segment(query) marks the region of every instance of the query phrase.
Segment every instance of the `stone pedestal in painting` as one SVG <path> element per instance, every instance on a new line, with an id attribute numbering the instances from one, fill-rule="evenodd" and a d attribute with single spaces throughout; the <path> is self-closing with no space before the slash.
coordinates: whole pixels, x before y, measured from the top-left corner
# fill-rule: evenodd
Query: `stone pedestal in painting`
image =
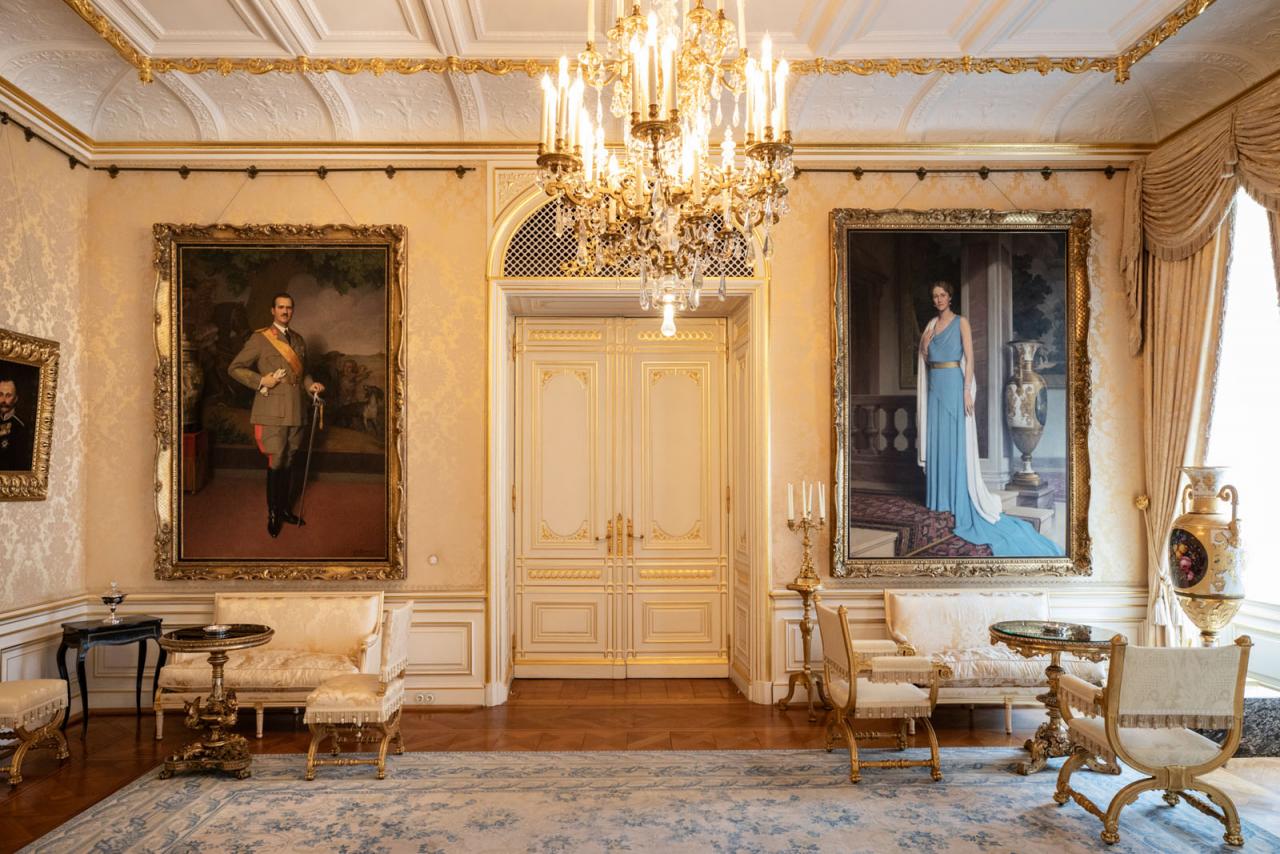
<path id="1" fill-rule="evenodd" d="M 1011 478 L 1005 488 L 1018 491 L 1018 503 L 1023 506 L 1053 507 L 1053 490 L 1032 467 L 1032 455 L 1043 434 L 1047 417 L 1047 387 L 1045 381 L 1035 370 L 1034 361 L 1041 344 L 1037 341 L 1012 341 L 1008 346 L 1013 350 L 1016 360 L 1012 373 L 1004 388 L 1004 415 L 1012 440 L 1021 454 L 1022 466 Z"/>

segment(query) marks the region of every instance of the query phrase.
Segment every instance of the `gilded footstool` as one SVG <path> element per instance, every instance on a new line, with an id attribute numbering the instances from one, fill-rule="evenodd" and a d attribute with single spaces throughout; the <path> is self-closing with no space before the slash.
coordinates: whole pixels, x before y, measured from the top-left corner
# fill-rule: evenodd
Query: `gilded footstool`
<path id="1" fill-rule="evenodd" d="M 67 710 L 66 683 L 59 679 L 32 679 L 0 682 L 0 737 L 9 738 L 16 737 L 19 743 L 15 748 L 4 748 L 13 752 L 7 771 L 9 784 L 14 787 L 22 781 L 21 767 L 27 752 L 33 748 L 48 747 L 56 748 L 58 759 L 66 759 L 69 755 L 67 744 L 58 726 Z"/>
<path id="2" fill-rule="evenodd" d="M 390 743 L 394 738 L 396 754 L 403 754 L 403 743 L 400 731 L 400 714 L 404 696 L 404 681 L 402 677 L 385 684 L 378 674 L 350 674 L 329 679 L 308 696 L 304 719 L 313 734 L 308 751 L 305 780 L 314 780 L 317 766 L 377 765 L 377 779 L 385 778 L 385 762 Z M 379 741 L 377 758 L 339 757 L 342 740 L 354 741 L 358 752 L 360 743 Z M 316 759 L 317 750 L 326 738 L 332 738 L 331 758 Z"/>
<path id="3" fill-rule="evenodd" d="M 404 701 L 404 674 L 408 660 L 409 638 L 413 604 L 406 603 L 383 612 L 381 672 L 340 675 L 326 680 L 307 697 L 305 719 L 312 733 L 307 759 L 305 780 L 314 780 L 316 766 L 377 765 L 377 779 L 384 779 L 386 754 L 393 739 L 397 755 L 404 752 L 400 726 L 401 709 Z M 340 757 L 342 740 L 354 740 L 357 752 L 361 742 L 380 741 L 377 758 Z M 332 738 L 331 758 L 316 759 L 317 750 L 326 738 Z"/>

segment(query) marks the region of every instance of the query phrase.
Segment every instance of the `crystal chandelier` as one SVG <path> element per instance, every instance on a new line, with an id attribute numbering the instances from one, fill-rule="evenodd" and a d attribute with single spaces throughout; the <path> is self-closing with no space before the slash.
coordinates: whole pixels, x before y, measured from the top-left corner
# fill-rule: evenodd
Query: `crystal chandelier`
<path id="1" fill-rule="evenodd" d="M 594 0 L 588 0 L 588 42 L 572 71 L 566 56 L 560 59 L 557 77 L 544 73 L 542 128 L 537 160 L 540 186 L 557 201 L 556 232 L 571 231 L 578 243 L 573 267 L 598 273 L 610 269 L 639 275 L 642 307 L 662 310 L 664 335 L 675 335 L 674 312 L 699 308 L 705 278 L 719 276 L 719 298 L 724 300 L 726 267 L 735 260 L 754 260 L 752 230 L 761 228 L 765 258 L 772 253 L 771 228 L 787 210 L 786 183 L 794 174 L 786 101 L 787 61 L 774 61 L 769 36 L 763 38 L 760 60 L 747 56 L 743 0 L 737 0 L 737 27 L 725 17 L 722 0 L 714 13 L 699 0 L 652 0 L 646 15 L 637 2 L 624 17 L 622 0 L 617 0 L 617 22 L 608 34 L 607 57 L 595 50 Z M 609 112 L 623 124 L 621 145 L 607 146 L 602 101 L 604 89 L 612 83 Z M 587 86 L 595 90 L 594 104 L 587 99 Z"/>

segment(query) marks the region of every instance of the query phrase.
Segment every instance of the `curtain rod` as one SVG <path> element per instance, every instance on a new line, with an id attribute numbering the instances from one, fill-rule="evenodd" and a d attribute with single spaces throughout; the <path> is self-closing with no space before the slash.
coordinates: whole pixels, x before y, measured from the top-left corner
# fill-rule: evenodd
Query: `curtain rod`
<path id="1" fill-rule="evenodd" d="M 460 180 L 469 172 L 476 171 L 476 167 L 462 166 L 349 166 L 329 167 L 322 165 L 315 167 L 259 167 L 252 165 L 244 167 L 135 166 L 93 166 L 79 159 L 29 126 L 19 121 L 6 111 L 0 111 L 0 125 L 12 124 L 21 129 L 27 142 L 38 140 L 68 159 L 69 168 L 73 170 L 78 166 L 93 171 L 104 171 L 114 180 L 121 172 L 176 172 L 184 181 L 191 173 L 217 173 L 246 174 L 251 180 L 262 174 L 314 174 L 323 181 L 330 173 L 347 172 L 382 172 L 391 180 L 398 172 L 453 172 Z"/>
<path id="2" fill-rule="evenodd" d="M 984 165 L 977 168 L 939 168 L 929 169 L 923 166 L 915 168 L 820 168 L 796 167 L 794 171 L 797 178 L 809 172 L 853 174 L 856 180 L 861 180 L 864 175 L 873 174 L 914 174 L 921 181 L 930 175 L 976 175 L 986 181 L 991 174 L 1004 173 L 1037 173 L 1047 182 L 1055 172 L 1070 173 L 1102 173 L 1109 181 L 1116 173 L 1129 172 L 1129 167 L 1115 167 L 1109 164 L 1104 167 L 1056 167 L 1044 166 L 1039 168 L 1029 167 L 1003 167 L 991 168 Z"/>

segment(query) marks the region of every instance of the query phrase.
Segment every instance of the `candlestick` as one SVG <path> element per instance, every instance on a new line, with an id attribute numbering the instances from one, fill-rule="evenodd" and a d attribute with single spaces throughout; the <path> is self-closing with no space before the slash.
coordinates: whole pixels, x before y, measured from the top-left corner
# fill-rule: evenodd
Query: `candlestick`
<path id="1" fill-rule="evenodd" d="M 793 484 L 789 482 L 787 484 L 787 519 L 789 522 L 795 520 L 794 501 L 794 495 Z"/>
<path id="2" fill-rule="evenodd" d="M 587 0 L 587 20 L 586 41 L 590 43 L 595 41 L 595 4 L 596 0 Z"/>
<path id="3" fill-rule="evenodd" d="M 740 51 L 746 49 L 746 33 L 744 4 L 745 0 L 737 0 L 738 45 Z"/>
<path id="4" fill-rule="evenodd" d="M 801 568 L 795 579 L 786 588 L 797 593 L 801 596 L 803 610 L 800 624 L 803 652 L 803 665 L 801 670 L 790 675 L 787 695 L 777 703 L 780 710 L 786 710 L 798 684 L 803 683 L 806 689 L 810 723 L 817 720 L 815 709 L 815 693 L 824 708 L 831 708 L 831 703 L 826 693 L 821 676 L 813 672 L 809 662 L 813 625 L 810 615 L 812 605 L 820 600 L 818 593 L 822 588 L 821 580 L 814 569 L 811 556 L 812 542 L 810 532 L 824 528 L 824 523 L 806 515 L 799 520 L 788 520 L 788 529 L 802 533 L 802 553 Z"/>

